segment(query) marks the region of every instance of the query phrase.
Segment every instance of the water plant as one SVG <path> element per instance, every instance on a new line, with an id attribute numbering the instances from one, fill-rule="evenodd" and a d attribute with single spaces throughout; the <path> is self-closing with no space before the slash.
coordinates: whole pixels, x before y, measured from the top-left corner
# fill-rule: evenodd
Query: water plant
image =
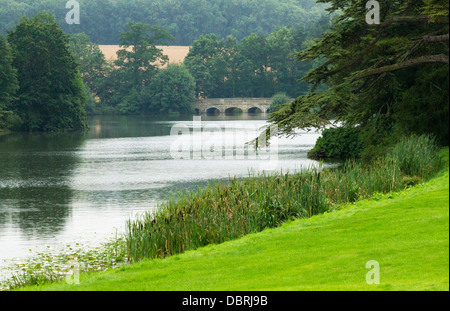
<path id="1" fill-rule="evenodd" d="M 126 234 L 127 256 L 129 261 L 139 261 L 145 258 L 160 258 L 180 253 L 210 244 L 216 244 L 241 237 L 249 233 L 262 231 L 267 228 L 275 227 L 290 219 L 313 216 L 331 210 L 340 204 L 367 198 L 376 193 L 387 193 L 417 183 L 430 177 L 440 169 L 440 163 L 435 140 L 428 136 L 413 136 L 403 139 L 387 154 L 368 165 L 355 160 L 349 160 L 343 165 L 336 169 L 309 168 L 294 174 L 262 174 L 243 179 L 231 178 L 228 183 L 210 184 L 196 192 L 184 192 L 160 204 L 156 210 L 146 213 L 139 218 L 128 221 Z"/>
<path id="2" fill-rule="evenodd" d="M 82 243 L 67 244 L 54 249 L 49 246 L 44 250 L 40 250 L 22 262 L 14 262 L 1 269 L 1 272 L 8 276 L 4 279 L 0 280 L 0 291 L 15 289 L 30 285 L 42 285 L 47 283 L 63 281 L 69 276 L 74 273 L 75 267 L 79 273 L 102 271 L 109 269 L 117 268 L 127 263 L 126 258 L 126 250 L 123 238 L 115 237 L 95 247 L 86 245 Z"/>

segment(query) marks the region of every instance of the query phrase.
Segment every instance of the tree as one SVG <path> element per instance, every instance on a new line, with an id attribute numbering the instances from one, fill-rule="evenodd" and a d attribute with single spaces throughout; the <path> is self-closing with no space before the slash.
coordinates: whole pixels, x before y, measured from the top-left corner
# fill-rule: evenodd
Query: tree
<path id="1" fill-rule="evenodd" d="M 328 3 L 330 13 L 335 15 L 333 27 L 321 39 L 297 55 L 300 61 L 322 60 L 322 64 L 308 73 L 302 80 L 313 86 L 311 93 L 299 97 L 272 115 L 271 121 L 278 124 L 279 129 L 285 133 L 292 133 L 294 129 L 312 127 L 323 128 L 333 120 L 343 122 L 345 127 L 360 127 L 366 146 L 394 143 L 397 136 L 413 133 L 418 134 L 429 133 L 434 134 L 443 142 L 448 142 L 448 2 L 440 0 L 410 1 L 392 1 L 384 3 L 381 7 L 382 21 L 380 25 L 368 25 L 365 20 L 366 12 L 364 0 L 346 2 L 335 0 L 324 0 L 319 2 Z M 419 111 L 433 113 L 419 120 L 413 116 Z M 316 89 L 319 84 L 326 84 L 329 89 L 323 90 Z M 413 119 L 416 124 L 410 124 Z M 436 124 L 442 125 L 436 129 Z"/>
<path id="2" fill-rule="evenodd" d="M 270 113 L 278 111 L 284 104 L 288 103 L 291 99 L 286 95 L 287 94 L 282 92 L 274 95 L 272 98 L 270 106 Z"/>
<path id="3" fill-rule="evenodd" d="M 165 29 L 159 26 L 152 26 L 139 23 L 129 23 L 126 25 L 127 31 L 121 34 L 120 47 L 122 48 L 117 52 L 118 58 L 115 63 L 115 68 L 110 76 L 113 82 L 112 98 L 122 113 L 137 113 L 142 111 L 142 101 L 139 94 L 141 94 L 143 88 L 149 85 L 152 79 L 156 75 L 159 66 L 165 65 L 168 60 L 167 56 L 163 54 L 162 50 L 157 48 L 156 45 L 168 45 L 169 41 L 174 40 L 174 37 L 168 33 Z M 149 31 L 153 32 L 150 35 Z"/>
<path id="4" fill-rule="evenodd" d="M 217 73 L 214 69 L 214 64 L 216 56 L 221 48 L 223 47 L 223 41 L 218 40 L 216 35 L 212 34 L 199 36 L 201 37 L 194 42 L 184 62 L 187 68 L 194 78 L 196 82 L 196 95 L 201 98 L 205 98 L 213 96 L 221 78 L 224 79 L 224 77 L 218 77 Z"/>
<path id="5" fill-rule="evenodd" d="M 99 90 L 100 80 L 104 78 L 108 68 L 105 57 L 101 51 L 98 45 L 94 44 L 86 34 L 82 33 L 78 34 L 74 34 L 70 36 L 70 44 L 69 44 L 71 51 L 75 54 L 76 62 L 80 65 L 79 70 L 86 85 L 94 94 L 98 94 Z"/>
<path id="6" fill-rule="evenodd" d="M 166 113 L 175 111 L 183 113 L 189 113 L 193 111 L 195 98 L 195 80 L 184 65 L 169 64 L 167 68 L 161 69 L 157 75 L 152 80 L 149 86 L 143 90 L 145 106 L 147 111 L 155 113 Z"/>
<path id="7" fill-rule="evenodd" d="M 246 97 L 269 97 L 274 94 L 272 81 L 270 75 L 268 56 L 267 43 L 265 36 L 256 34 L 252 34 L 242 40 L 239 47 L 241 56 L 243 60 L 239 67 L 240 77 L 242 89 L 241 94 Z"/>
<path id="8" fill-rule="evenodd" d="M 284 92 L 290 96 L 295 97 L 308 93 L 309 89 L 308 85 L 304 82 L 297 81 L 302 78 L 308 71 L 312 69 L 312 62 L 297 62 L 294 55 L 304 49 L 303 45 L 308 36 L 306 28 L 301 24 L 294 28 L 289 28 L 285 27 L 274 32 L 269 35 L 266 40 L 268 59 L 268 65 L 270 69 L 269 76 L 274 85 L 274 92 Z"/>
<path id="9" fill-rule="evenodd" d="M 163 54 L 162 50 L 157 48 L 156 45 L 168 45 L 170 42 L 176 39 L 161 26 L 152 26 L 140 23 L 128 23 L 126 26 L 127 31 L 121 34 L 120 45 L 122 49 L 117 52 L 118 58 L 115 65 L 120 67 L 124 70 L 130 73 L 131 81 L 135 86 L 139 84 L 147 85 L 152 76 L 156 73 L 158 66 L 166 64 L 168 60 L 167 56 Z M 149 30 L 154 34 L 148 34 Z"/>
<path id="10" fill-rule="evenodd" d="M 14 103 L 14 110 L 24 122 L 22 130 L 31 131 L 51 131 L 67 129 L 82 129 L 86 126 L 84 122 L 85 114 L 84 107 L 88 97 L 83 82 L 73 55 L 68 48 L 69 41 L 68 36 L 64 34 L 52 15 L 48 13 L 40 13 L 31 19 L 23 17 L 18 25 L 8 33 L 8 39 L 13 51 L 13 65 L 16 69 L 19 85 L 17 99 Z"/>
<path id="11" fill-rule="evenodd" d="M 12 126 L 11 121 L 13 117 L 11 109 L 11 105 L 14 99 L 15 94 L 18 88 L 17 78 L 16 75 L 16 70 L 12 66 L 12 57 L 11 50 L 5 38 L 0 35 L 0 55 L 3 55 L 0 58 L 0 129 L 5 128 L 9 128 Z"/>

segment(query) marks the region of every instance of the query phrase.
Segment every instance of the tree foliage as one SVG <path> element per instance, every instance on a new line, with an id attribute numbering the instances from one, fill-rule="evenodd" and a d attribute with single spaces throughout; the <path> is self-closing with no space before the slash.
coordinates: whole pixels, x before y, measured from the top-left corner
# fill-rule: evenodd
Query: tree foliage
<path id="1" fill-rule="evenodd" d="M 86 86 L 96 95 L 99 91 L 99 85 L 101 84 L 101 80 L 105 75 L 109 67 L 105 58 L 98 45 L 94 44 L 85 33 L 71 35 L 69 44 L 70 50 L 74 53 L 75 59 L 80 66 L 79 69 Z"/>
<path id="2" fill-rule="evenodd" d="M 270 106 L 270 112 L 272 113 L 277 111 L 285 104 L 289 102 L 290 102 L 291 98 L 286 95 L 286 94 L 282 92 L 274 95 L 272 98 Z"/>
<path id="3" fill-rule="evenodd" d="M 160 25 L 175 36 L 177 45 L 189 45 L 203 34 L 214 33 L 219 39 L 232 35 L 239 40 L 253 33 L 260 33 L 267 35 L 274 30 L 281 27 L 295 25 L 300 20 L 308 24 L 318 18 L 323 12 L 322 5 L 316 4 L 314 0 L 241 0 L 237 1 L 223 0 L 97 0 L 79 0 L 81 13 L 80 25 L 68 25 L 64 19 L 68 11 L 64 5 L 66 1 L 56 0 L 1 0 L 0 5 L 0 34 L 12 29 L 23 15 L 32 16 L 41 11 L 51 12 L 56 16 L 60 25 L 66 33 L 86 33 L 96 44 L 118 44 L 120 40 L 119 34 L 126 31 L 125 25 L 131 21 L 152 25 Z"/>
<path id="4" fill-rule="evenodd" d="M 81 129 L 85 127 L 84 121 L 85 113 L 84 107 L 88 97 L 83 82 L 73 55 L 68 48 L 69 41 L 68 36 L 64 34 L 52 15 L 48 13 L 40 13 L 31 19 L 23 17 L 18 25 L 8 35 L 8 40 L 13 51 L 13 60 L 12 64 L 17 71 L 17 76 L 19 87 L 17 98 L 14 102 L 13 109 L 24 122 L 22 130 L 31 131 L 52 131 L 66 129 Z"/>
<path id="5" fill-rule="evenodd" d="M 310 71 L 302 80 L 313 86 L 311 93 L 299 97 L 272 115 L 271 121 L 277 123 L 282 132 L 292 133 L 295 128 L 324 127 L 332 120 L 342 122 L 346 127 L 360 126 L 366 145 L 387 144 L 392 143 L 399 135 L 430 133 L 438 137 L 441 142 L 448 142 L 448 2 L 439 0 L 419 1 L 412 0 L 384 2 L 381 6 L 381 25 L 368 25 L 365 20 L 366 12 L 365 1 L 319 0 L 329 5 L 329 12 L 335 14 L 332 28 L 317 42 L 296 55 L 300 61 L 322 60 L 323 64 Z M 326 90 L 315 88 L 322 84 L 329 86 Z"/>
<path id="6" fill-rule="evenodd" d="M 330 19 L 324 18 L 308 28 L 301 24 L 291 28 L 283 27 L 266 36 L 254 33 L 244 38 L 240 41 L 231 36 L 221 40 L 214 34 L 204 35 L 194 42 L 184 62 L 196 81 L 197 85 L 197 96 L 202 97 L 225 98 L 236 97 L 272 97 L 275 93 L 283 92 L 292 97 L 296 97 L 309 91 L 309 86 L 303 82 L 298 82 L 313 66 L 312 62 L 301 63 L 296 61 L 294 55 L 305 48 L 309 43 L 312 35 L 320 28 L 324 32 Z"/>
<path id="7" fill-rule="evenodd" d="M 142 92 L 144 88 L 148 87 L 152 80 L 158 72 L 158 68 L 166 64 L 168 60 L 167 56 L 163 54 L 162 50 L 156 47 L 156 45 L 168 45 L 169 41 L 175 39 L 162 27 L 130 22 L 126 25 L 127 31 L 121 34 L 120 49 L 117 53 L 118 58 L 105 76 L 100 90 L 98 94 L 103 101 L 117 108 L 121 113 L 128 114 L 141 113 L 144 109 L 144 105 L 142 96 Z"/>
<path id="8" fill-rule="evenodd" d="M 337 127 L 335 128 L 329 128 L 324 130 L 321 137 L 317 141 L 313 149 L 308 152 L 308 157 L 315 159 L 339 159 L 358 158 L 361 154 L 363 150 L 363 144 L 360 138 L 359 128 L 341 127 Z"/>
<path id="9" fill-rule="evenodd" d="M 0 129 L 5 128 L 9 128 L 14 125 L 12 121 L 14 117 L 11 105 L 13 103 L 14 97 L 18 88 L 18 84 L 16 75 L 16 71 L 12 65 L 12 54 L 9 45 L 4 37 L 0 35 L 0 104 Z"/>
<path id="10" fill-rule="evenodd" d="M 182 113 L 190 113 L 194 110 L 195 92 L 195 80 L 184 65 L 170 64 L 165 68 L 161 69 L 151 82 L 148 87 L 143 90 L 143 98 L 145 109 L 146 111 L 154 113 L 166 113 L 175 111 Z"/>

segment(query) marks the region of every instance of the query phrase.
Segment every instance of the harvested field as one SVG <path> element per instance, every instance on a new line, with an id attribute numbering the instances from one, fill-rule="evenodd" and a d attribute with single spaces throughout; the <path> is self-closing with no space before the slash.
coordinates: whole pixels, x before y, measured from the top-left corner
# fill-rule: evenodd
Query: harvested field
<path id="1" fill-rule="evenodd" d="M 162 49 L 164 54 L 169 57 L 169 63 L 182 63 L 189 52 L 190 46 L 157 46 L 157 48 Z M 105 56 L 107 60 L 117 60 L 117 52 L 120 48 L 119 45 L 99 45 L 100 49 Z"/>

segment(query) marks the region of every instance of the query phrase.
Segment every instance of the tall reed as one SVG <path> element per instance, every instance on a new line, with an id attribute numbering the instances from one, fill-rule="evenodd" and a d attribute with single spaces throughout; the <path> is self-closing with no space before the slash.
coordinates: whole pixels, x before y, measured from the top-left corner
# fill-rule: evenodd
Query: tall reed
<path id="1" fill-rule="evenodd" d="M 385 193 L 403 188 L 406 176 L 416 176 L 418 181 L 428 178 L 440 169 L 436 144 L 432 138 L 425 136 L 413 136 L 403 140 L 394 147 L 392 151 L 369 166 L 365 166 L 357 161 L 348 161 L 337 169 L 310 168 L 295 174 L 276 174 L 252 176 L 243 180 L 231 178 L 228 183 L 210 184 L 197 192 L 184 192 L 159 205 L 155 211 L 144 214 L 141 218 L 128 221 L 126 235 L 128 260 L 137 261 L 147 258 L 160 258 L 180 253 L 210 244 L 215 244 L 241 237 L 249 233 L 262 231 L 266 228 L 275 227 L 290 219 L 309 217 L 325 212 L 336 205 L 369 197 L 377 192 Z"/>

